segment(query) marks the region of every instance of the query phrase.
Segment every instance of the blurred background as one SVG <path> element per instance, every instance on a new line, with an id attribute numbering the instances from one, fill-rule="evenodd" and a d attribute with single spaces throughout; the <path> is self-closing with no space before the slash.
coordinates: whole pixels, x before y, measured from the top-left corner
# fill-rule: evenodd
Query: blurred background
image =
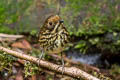
<path id="1" fill-rule="evenodd" d="M 37 41 L 37 37 L 40 28 L 47 17 L 52 14 L 59 14 L 63 19 L 65 23 L 65 25 L 71 36 L 71 38 L 73 43 L 67 50 L 66 48 L 65 55 L 69 58 L 70 58 L 74 61 L 80 61 L 81 63 L 91 65 L 99 68 L 102 73 L 110 77 L 114 80 L 120 80 L 120 0 L 0 0 L 0 33 L 9 34 L 20 35 L 24 35 L 28 37 L 24 38 L 27 40 L 32 47 L 36 47 Z M 12 43 L 6 45 L 8 46 L 12 44 L 12 47 L 15 47 L 16 42 L 12 42 Z M 3 71 L 0 73 L 2 74 L 5 72 Z M 2 41 L 1 43 L 0 41 L 1 45 L 3 45 Z"/>

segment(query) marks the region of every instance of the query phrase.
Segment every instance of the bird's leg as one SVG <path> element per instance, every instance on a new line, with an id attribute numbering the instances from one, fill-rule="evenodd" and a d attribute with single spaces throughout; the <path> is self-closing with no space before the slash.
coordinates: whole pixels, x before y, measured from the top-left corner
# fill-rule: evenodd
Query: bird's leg
<path id="1" fill-rule="evenodd" d="M 39 59 L 40 61 L 42 59 L 44 52 L 42 51 L 40 56 Z"/>
<path id="2" fill-rule="evenodd" d="M 61 51 L 61 56 L 62 68 L 62 75 L 64 72 L 64 59 L 62 54 L 63 54 Z"/>
<path id="3" fill-rule="evenodd" d="M 61 51 L 60 55 L 61 53 L 61 58 L 62 66 L 60 66 L 56 69 L 60 69 L 58 68 L 62 67 L 62 76 L 64 72 L 64 59 Z"/>
<path id="4" fill-rule="evenodd" d="M 38 61 L 38 65 L 40 65 L 40 61 L 42 58 L 44 54 L 44 51 L 42 51 L 38 60 L 36 61 Z"/>

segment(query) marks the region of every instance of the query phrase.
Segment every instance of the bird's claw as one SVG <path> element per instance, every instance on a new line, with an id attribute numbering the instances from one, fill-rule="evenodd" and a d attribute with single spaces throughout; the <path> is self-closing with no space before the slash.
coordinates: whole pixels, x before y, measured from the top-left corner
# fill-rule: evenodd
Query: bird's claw
<path id="1" fill-rule="evenodd" d="M 60 65 L 57 69 L 58 70 L 60 68 L 62 68 L 62 76 L 64 74 L 65 68 L 64 70 L 64 65 Z"/>

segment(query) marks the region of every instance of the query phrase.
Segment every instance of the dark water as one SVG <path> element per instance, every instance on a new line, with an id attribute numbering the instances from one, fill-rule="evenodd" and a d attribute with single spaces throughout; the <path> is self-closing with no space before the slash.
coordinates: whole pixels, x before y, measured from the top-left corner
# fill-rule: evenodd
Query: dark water
<path id="1" fill-rule="evenodd" d="M 101 63 L 100 57 L 101 59 L 101 54 L 99 53 L 85 54 L 83 54 L 79 52 L 68 52 L 67 55 L 68 58 L 72 58 L 73 61 L 79 61 L 79 62 L 91 65 L 95 65 L 99 63 Z"/>

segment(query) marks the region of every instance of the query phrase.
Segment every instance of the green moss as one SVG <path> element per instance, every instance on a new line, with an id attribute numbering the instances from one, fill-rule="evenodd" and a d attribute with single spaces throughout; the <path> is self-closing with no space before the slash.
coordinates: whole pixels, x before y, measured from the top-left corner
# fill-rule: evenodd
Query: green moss
<path id="1" fill-rule="evenodd" d="M 16 58 L 12 56 L 7 54 L 4 52 L 0 52 L 0 71 L 7 70 L 9 74 L 10 73 L 12 72 L 12 65 L 13 67 L 12 63 L 17 60 L 16 59 Z"/>
<path id="2" fill-rule="evenodd" d="M 14 0 L 8 0 L 10 1 L 4 0 L 5 1 L 0 0 L 0 33 L 5 33 L 14 34 L 19 32 L 18 28 L 19 28 L 20 24 L 24 24 L 20 22 L 22 22 L 20 18 L 21 17 L 24 15 L 26 15 L 27 12 L 26 11 L 31 4 L 32 4 L 32 0 L 26 1 L 22 0 L 18 1 Z M 20 28 L 21 29 L 23 30 L 25 29 L 22 29 L 22 25 Z"/>
<path id="3" fill-rule="evenodd" d="M 38 70 L 39 72 L 41 68 L 38 68 L 36 64 L 35 66 L 35 64 L 30 62 L 26 62 L 24 65 L 24 68 L 25 72 L 24 70 L 25 76 L 25 77 L 34 75 L 34 74 L 38 73 Z"/>
<path id="4" fill-rule="evenodd" d="M 113 64 L 110 70 L 109 69 L 111 76 L 112 74 L 115 78 L 115 76 L 120 74 L 120 65 L 116 64 Z"/>
<path id="5" fill-rule="evenodd" d="M 104 0 L 100 1 L 94 0 L 84 0 L 86 1 L 78 0 L 66 0 L 66 6 L 63 8 L 61 8 L 61 14 L 65 21 L 65 24 L 71 35 L 74 35 L 79 37 L 84 36 L 87 38 L 85 40 L 86 44 L 84 48 L 85 50 L 87 46 L 88 47 L 87 49 L 94 45 L 95 46 L 100 49 L 104 49 L 103 48 L 111 51 L 112 52 L 117 52 L 120 50 L 117 48 L 119 44 L 119 39 L 115 40 L 114 40 L 115 38 L 111 41 L 109 45 L 104 40 L 105 36 L 98 36 L 101 35 L 106 35 L 106 33 L 113 33 L 113 34 L 120 31 L 120 16 L 118 6 L 120 1 L 112 1 Z M 83 49 L 83 47 L 81 48 L 81 44 L 79 44 L 80 40 L 78 43 L 75 47 L 76 49 L 76 46 L 80 48 L 81 49 Z M 116 50 L 118 51 L 115 51 Z"/>

